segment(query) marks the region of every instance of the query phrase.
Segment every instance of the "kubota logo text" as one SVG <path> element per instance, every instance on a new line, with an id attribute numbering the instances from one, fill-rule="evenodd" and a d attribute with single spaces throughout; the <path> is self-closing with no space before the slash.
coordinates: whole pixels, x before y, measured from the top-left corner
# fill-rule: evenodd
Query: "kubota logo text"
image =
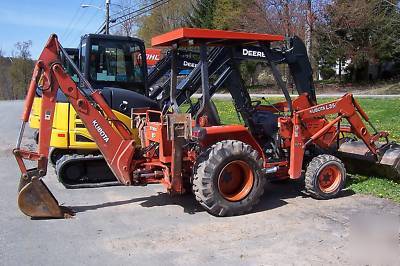
<path id="1" fill-rule="evenodd" d="M 310 110 L 311 115 L 312 114 L 327 110 L 334 109 L 336 107 L 336 103 L 331 103 L 321 106 L 316 107 Z"/>
<path id="2" fill-rule="evenodd" d="M 109 141 L 109 137 L 108 136 L 101 127 L 96 120 L 93 120 L 92 123 L 95 128 L 106 143 Z"/>

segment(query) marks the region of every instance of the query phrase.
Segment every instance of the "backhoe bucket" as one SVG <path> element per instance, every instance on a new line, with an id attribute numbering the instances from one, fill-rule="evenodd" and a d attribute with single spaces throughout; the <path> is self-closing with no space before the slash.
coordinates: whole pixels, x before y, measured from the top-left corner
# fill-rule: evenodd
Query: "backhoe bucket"
<path id="1" fill-rule="evenodd" d="M 65 207 L 59 206 L 58 202 L 48 188 L 44 183 L 38 176 L 36 170 L 30 170 L 26 176 L 21 176 L 19 187 L 18 200 L 18 205 L 20 209 L 24 214 L 33 218 L 67 218 L 73 215 L 72 211 Z"/>
<path id="2" fill-rule="evenodd" d="M 400 145 L 394 143 L 386 145 L 380 144 L 377 145 L 381 153 L 378 157 L 378 159 L 373 155 L 362 141 L 350 141 L 342 143 L 339 149 L 338 155 L 346 165 L 346 168 L 349 173 L 360 174 L 371 176 L 380 176 L 396 180 L 400 180 Z"/>

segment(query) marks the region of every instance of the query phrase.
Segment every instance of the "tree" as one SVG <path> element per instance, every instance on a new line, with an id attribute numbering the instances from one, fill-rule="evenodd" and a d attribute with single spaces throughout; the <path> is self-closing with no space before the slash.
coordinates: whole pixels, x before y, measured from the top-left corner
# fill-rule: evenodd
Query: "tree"
<path id="1" fill-rule="evenodd" d="M 149 45 L 152 37 L 172 30 L 181 27 L 190 25 L 189 18 L 192 11 L 193 4 L 193 0 L 172 0 L 167 2 L 160 7 L 156 8 L 152 10 L 148 14 L 141 18 L 139 22 L 139 26 L 138 35 Z"/>
<path id="2" fill-rule="evenodd" d="M 0 100 L 12 99 L 12 92 L 11 90 L 12 86 L 10 78 L 10 70 L 11 62 L 10 58 L 4 57 L 4 54 L 2 50 L 0 50 Z"/>
<path id="3" fill-rule="evenodd" d="M 314 25 L 314 18 L 312 6 L 312 0 L 306 0 L 306 14 L 305 33 L 305 42 L 307 50 L 308 55 L 311 56 L 312 56 L 312 41 Z"/>
<path id="4" fill-rule="evenodd" d="M 122 22 L 115 27 L 111 23 L 111 28 L 113 29 L 113 33 L 117 35 L 128 36 L 132 36 L 136 34 L 137 27 L 139 22 L 140 16 L 135 16 L 138 14 L 133 12 L 149 4 L 147 0 L 119 0 L 116 4 L 114 2 L 112 6 L 118 7 L 111 18 L 121 17 L 120 19 L 115 21 L 115 23 Z"/>
<path id="5" fill-rule="evenodd" d="M 190 26 L 200 28 L 205 28 L 212 29 L 214 26 L 214 13 L 216 9 L 216 0 L 196 0 L 193 5 L 192 10 L 193 8 L 193 11 L 189 18 L 190 24 Z"/>
<path id="6" fill-rule="evenodd" d="M 215 0 L 215 8 L 213 22 L 212 24 L 214 29 L 229 30 L 243 30 L 242 20 L 239 18 L 244 15 L 246 8 L 252 1 L 244 2 L 246 1 L 228 0 Z"/>
<path id="7" fill-rule="evenodd" d="M 33 68 L 33 62 L 31 58 L 30 48 L 33 42 L 29 40 L 30 41 L 25 41 L 16 43 L 14 47 L 18 50 L 14 54 L 14 58 L 10 68 L 10 74 L 12 85 L 12 99 L 19 99 L 24 97 L 26 93 L 26 89 L 31 77 L 31 73 Z"/>
<path id="8" fill-rule="evenodd" d="M 325 12 L 323 18 L 317 24 L 319 46 L 317 55 L 320 61 L 327 62 L 332 61 L 334 56 L 339 62 L 347 60 L 351 62 L 348 68 L 350 71 L 352 81 L 369 80 L 368 69 L 369 65 L 376 65 L 382 62 L 399 59 L 400 51 L 398 37 L 400 33 L 400 15 L 395 4 L 384 0 L 356 0 L 352 1 L 342 0 L 335 0 L 326 6 Z"/>

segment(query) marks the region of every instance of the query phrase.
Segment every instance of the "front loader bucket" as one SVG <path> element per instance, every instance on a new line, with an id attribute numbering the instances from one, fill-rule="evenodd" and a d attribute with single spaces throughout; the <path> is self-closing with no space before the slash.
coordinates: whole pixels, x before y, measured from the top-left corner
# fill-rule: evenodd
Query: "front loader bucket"
<path id="1" fill-rule="evenodd" d="M 33 218 L 67 218 L 72 216 L 73 212 L 67 208 L 60 206 L 55 198 L 48 188 L 41 179 L 36 176 L 38 175 L 32 175 L 37 171 L 28 171 L 28 174 L 25 176 L 21 176 L 19 187 L 18 200 L 18 205 L 20 209 L 24 214 Z"/>
<path id="2" fill-rule="evenodd" d="M 380 176 L 396 180 L 400 180 L 400 145 L 394 143 L 384 146 L 383 144 L 379 144 L 381 153 L 378 157 L 378 159 L 373 155 L 362 141 L 351 141 L 342 143 L 338 152 L 338 157 L 340 157 L 346 166 L 347 171 L 354 174 L 361 174 L 369 176 Z"/>

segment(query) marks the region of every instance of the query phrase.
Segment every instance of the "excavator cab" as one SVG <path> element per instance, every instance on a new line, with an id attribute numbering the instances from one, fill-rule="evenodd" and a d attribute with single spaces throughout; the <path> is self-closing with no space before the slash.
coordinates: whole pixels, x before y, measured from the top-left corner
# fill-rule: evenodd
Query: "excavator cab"
<path id="1" fill-rule="evenodd" d="M 82 36 L 79 55 L 80 59 L 80 69 L 82 73 L 93 86 L 96 89 L 101 89 L 105 87 L 115 87 L 137 92 L 143 95 L 147 95 L 147 72 L 146 53 L 143 41 L 136 38 L 120 36 L 93 34 L 89 34 Z M 79 84 L 83 87 L 83 82 Z"/>

